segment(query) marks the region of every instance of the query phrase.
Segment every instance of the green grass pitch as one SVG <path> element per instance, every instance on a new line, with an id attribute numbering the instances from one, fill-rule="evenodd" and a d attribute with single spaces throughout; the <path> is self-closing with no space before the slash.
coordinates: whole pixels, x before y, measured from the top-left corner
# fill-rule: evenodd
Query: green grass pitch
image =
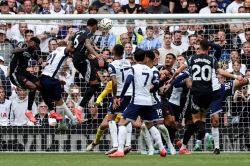
<path id="1" fill-rule="evenodd" d="M 109 158 L 103 154 L 99 153 L 64 153 L 60 154 L 56 153 L 48 153 L 50 154 L 42 153 L 26 153 L 28 154 L 22 153 L 0 153 L 0 166 L 250 166 L 250 153 L 242 154 L 237 153 L 233 154 L 220 154 L 222 155 L 204 154 L 181 155 L 169 156 L 163 158 L 158 155 L 150 156 L 145 155 L 141 155 L 134 153 L 127 156 L 123 158 Z"/>

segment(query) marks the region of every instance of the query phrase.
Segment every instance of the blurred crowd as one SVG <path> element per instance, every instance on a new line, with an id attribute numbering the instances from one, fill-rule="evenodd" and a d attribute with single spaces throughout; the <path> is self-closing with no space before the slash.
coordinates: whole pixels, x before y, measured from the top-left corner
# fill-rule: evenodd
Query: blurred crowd
<path id="1" fill-rule="evenodd" d="M 1 14 L 119 14 L 123 13 L 130 14 L 136 14 L 147 13 L 151 14 L 180 13 L 199 13 L 203 14 L 220 13 L 249 13 L 250 9 L 250 0 L 185 0 L 2 0 L 0 4 L 1 6 Z"/>

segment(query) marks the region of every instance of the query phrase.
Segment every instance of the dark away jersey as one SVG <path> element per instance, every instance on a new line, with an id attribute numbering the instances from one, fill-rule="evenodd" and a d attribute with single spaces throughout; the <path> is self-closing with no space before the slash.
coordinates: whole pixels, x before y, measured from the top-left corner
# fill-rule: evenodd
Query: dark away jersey
<path id="1" fill-rule="evenodd" d="M 212 92 L 212 72 L 214 68 L 216 72 L 217 68 L 218 70 L 218 65 L 216 59 L 207 55 L 192 55 L 194 56 L 190 57 L 189 62 L 190 69 L 189 70 L 191 73 L 193 83 L 192 84 L 192 92 Z"/>
<path id="2" fill-rule="evenodd" d="M 86 38 L 87 39 L 91 39 L 91 38 L 93 35 L 93 33 L 89 31 L 89 29 L 85 28 L 87 29 L 82 30 L 77 32 L 72 39 L 73 44 L 74 48 L 74 58 L 77 59 L 86 59 L 86 57 L 85 53 L 87 49 L 85 45 Z"/>

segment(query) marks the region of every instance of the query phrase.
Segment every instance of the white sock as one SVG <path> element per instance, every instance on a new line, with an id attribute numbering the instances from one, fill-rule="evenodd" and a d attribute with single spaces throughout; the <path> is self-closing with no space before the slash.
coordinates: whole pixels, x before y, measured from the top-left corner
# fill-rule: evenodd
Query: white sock
<path id="1" fill-rule="evenodd" d="M 150 133 L 155 143 L 158 145 L 159 149 L 160 150 L 164 149 L 164 148 L 161 137 L 160 133 L 155 126 L 152 126 L 149 130 Z"/>
<path id="2" fill-rule="evenodd" d="M 76 107 L 82 112 L 83 112 L 84 108 L 80 106 Z"/>
<path id="3" fill-rule="evenodd" d="M 113 119 L 112 121 L 109 121 L 108 125 L 109 123 L 109 128 L 112 141 L 113 145 L 113 147 L 118 147 L 118 140 L 117 136 L 118 138 L 117 133 L 117 125 L 115 121 Z"/>
<path id="4" fill-rule="evenodd" d="M 184 145 L 182 142 L 181 150 L 188 148 L 187 147 L 187 145 Z"/>
<path id="5" fill-rule="evenodd" d="M 168 130 L 165 126 L 166 125 L 161 124 L 157 126 L 159 130 L 163 136 L 163 137 L 165 140 L 169 148 L 171 147 L 169 146 L 173 146 L 171 142 Z"/>
<path id="6" fill-rule="evenodd" d="M 145 140 L 143 134 L 144 134 L 142 130 L 141 129 L 140 134 L 138 141 L 141 146 L 140 147 L 141 152 L 142 151 L 146 151 L 147 149 Z"/>
<path id="7" fill-rule="evenodd" d="M 64 102 L 61 106 L 63 107 L 66 114 L 71 120 L 76 119 L 71 111 Z"/>
<path id="8" fill-rule="evenodd" d="M 124 152 L 124 147 L 126 138 L 127 130 L 126 126 L 119 126 L 119 130 L 118 137 L 119 142 L 118 151 L 120 152 Z"/>
<path id="9" fill-rule="evenodd" d="M 153 150 L 154 149 L 153 144 L 153 140 L 152 142 L 151 136 L 149 132 L 144 123 L 143 123 L 141 127 L 141 131 L 143 139 L 144 139 L 147 146 L 149 150 Z"/>
<path id="10" fill-rule="evenodd" d="M 219 128 L 217 127 L 212 127 L 212 135 L 214 142 L 214 147 L 218 149 L 220 148 L 219 145 Z"/>
<path id="11" fill-rule="evenodd" d="M 128 147 L 129 146 L 131 146 L 131 140 L 132 130 L 132 126 L 131 122 L 129 123 L 128 123 L 126 127 L 127 129 L 126 140 L 126 144 L 124 145 Z"/>

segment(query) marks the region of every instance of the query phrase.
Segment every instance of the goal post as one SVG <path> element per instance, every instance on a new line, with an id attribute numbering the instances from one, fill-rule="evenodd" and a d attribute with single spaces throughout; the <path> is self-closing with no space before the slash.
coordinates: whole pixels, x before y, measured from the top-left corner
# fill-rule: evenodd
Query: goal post
<path id="1" fill-rule="evenodd" d="M 67 42 L 75 32 L 86 26 L 86 23 L 89 18 L 95 18 L 99 20 L 106 18 L 113 20 L 113 27 L 109 32 L 113 37 L 113 41 L 108 44 L 101 40 L 102 32 L 96 31 L 94 43 L 103 56 L 107 53 L 105 61 L 113 60 L 110 51 L 104 52 L 104 48 L 112 49 L 115 43 L 121 43 L 120 35 L 128 32 L 127 25 L 133 24 L 135 32 L 144 38 L 147 38 L 146 29 L 147 26 L 153 26 L 155 35 L 159 39 L 161 46 L 157 48 L 160 54 L 159 63 L 166 63 L 163 57 L 165 46 L 164 35 L 167 31 L 171 34 L 172 46 L 180 54 L 185 54 L 187 57 L 194 53 L 197 45 L 197 41 L 206 38 L 211 42 L 221 45 L 221 56 L 219 64 L 223 69 L 250 77 L 250 37 L 248 37 L 248 30 L 250 35 L 250 14 L 213 14 L 209 15 L 199 14 L 138 14 L 105 15 L 101 14 L 91 15 L 35 15 L 0 15 L 0 33 L 5 35 L 4 41 L 0 36 L 0 55 L 3 59 L 3 65 L 7 67 L 12 57 L 11 53 L 15 47 L 18 47 L 18 43 L 26 41 L 25 34 L 20 28 L 21 24 L 27 24 L 26 30 L 33 30 L 34 36 L 38 36 L 41 40 L 41 50 L 44 60 L 54 46 L 50 43 L 53 39 L 56 42 L 63 40 Z M 82 125 L 70 126 L 69 120 L 66 116 L 59 130 L 58 125 L 54 120 L 45 125 L 42 117 L 38 124 L 33 124 L 27 121 L 21 125 L 14 123 L 16 116 L 15 111 L 27 111 L 16 108 L 11 108 L 8 116 L 5 112 L 0 112 L 0 151 L 51 152 L 86 152 L 86 147 L 94 140 L 96 132 L 103 119 L 107 114 L 109 103 L 113 97 L 110 93 L 104 99 L 101 105 L 96 109 L 94 104 L 98 96 L 104 89 L 107 82 L 106 77 L 107 71 L 103 69 L 98 72 L 101 81 L 99 90 L 92 98 L 84 110 L 85 120 Z M 230 152 L 243 151 L 241 152 L 250 151 L 250 86 L 246 86 L 237 92 L 234 96 L 228 97 L 224 103 L 223 112 L 220 119 L 220 147 L 222 151 Z M 61 72 L 60 79 L 63 84 L 64 92 L 63 98 L 70 108 L 78 105 L 80 100 L 88 86 L 79 73 L 75 70 L 71 60 L 69 59 Z M 106 151 L 111 148 L 111 140 L 108 130 L 105 130 L 103 136 L 94 150 L 95 152 Z M 140 129 L 133 129 L 132 138 L 132 147 L 133 151 L 141 152 L 143 141 L 140 135 Z M 16 88 L 12 84 L 11 87 L 1 80 L 1 86 L 3 86 L 7 96 L 7 91 L 13 95 L 7 97 L 18 106 Z M 29 71 L 38 76 L 40 74 L 41 68 L 36 61 L 30 61 Z M 37 92 L 35 105 L 37 106 L 33 112 L 39 114 L 39 107 L 41 103 L 41 94 Z M 175 140 L 181 140 L 183 137 L 183 132 L 184 128 L 180 120 L 179 130 Z M 211 137 L 211 126 L 210 117 L 207 116 L 207 138 Z M 192 137 L 188 146 L 190 150 L 194 145 L 195 137 Z M 206 152 L 210 150 L 204 140 L 202 150 Z M 135 48 L 141 43 L 132 37 L 129 37 L 136 42 L 131 44 Z M 6 125 L 1 119 L 5 119 L 10 119 Z M 175 32 L 180 33 L 181 36 L 174 36 Z M 234 54 L 237 54 L 237 58 L 233 59 Z"/>

